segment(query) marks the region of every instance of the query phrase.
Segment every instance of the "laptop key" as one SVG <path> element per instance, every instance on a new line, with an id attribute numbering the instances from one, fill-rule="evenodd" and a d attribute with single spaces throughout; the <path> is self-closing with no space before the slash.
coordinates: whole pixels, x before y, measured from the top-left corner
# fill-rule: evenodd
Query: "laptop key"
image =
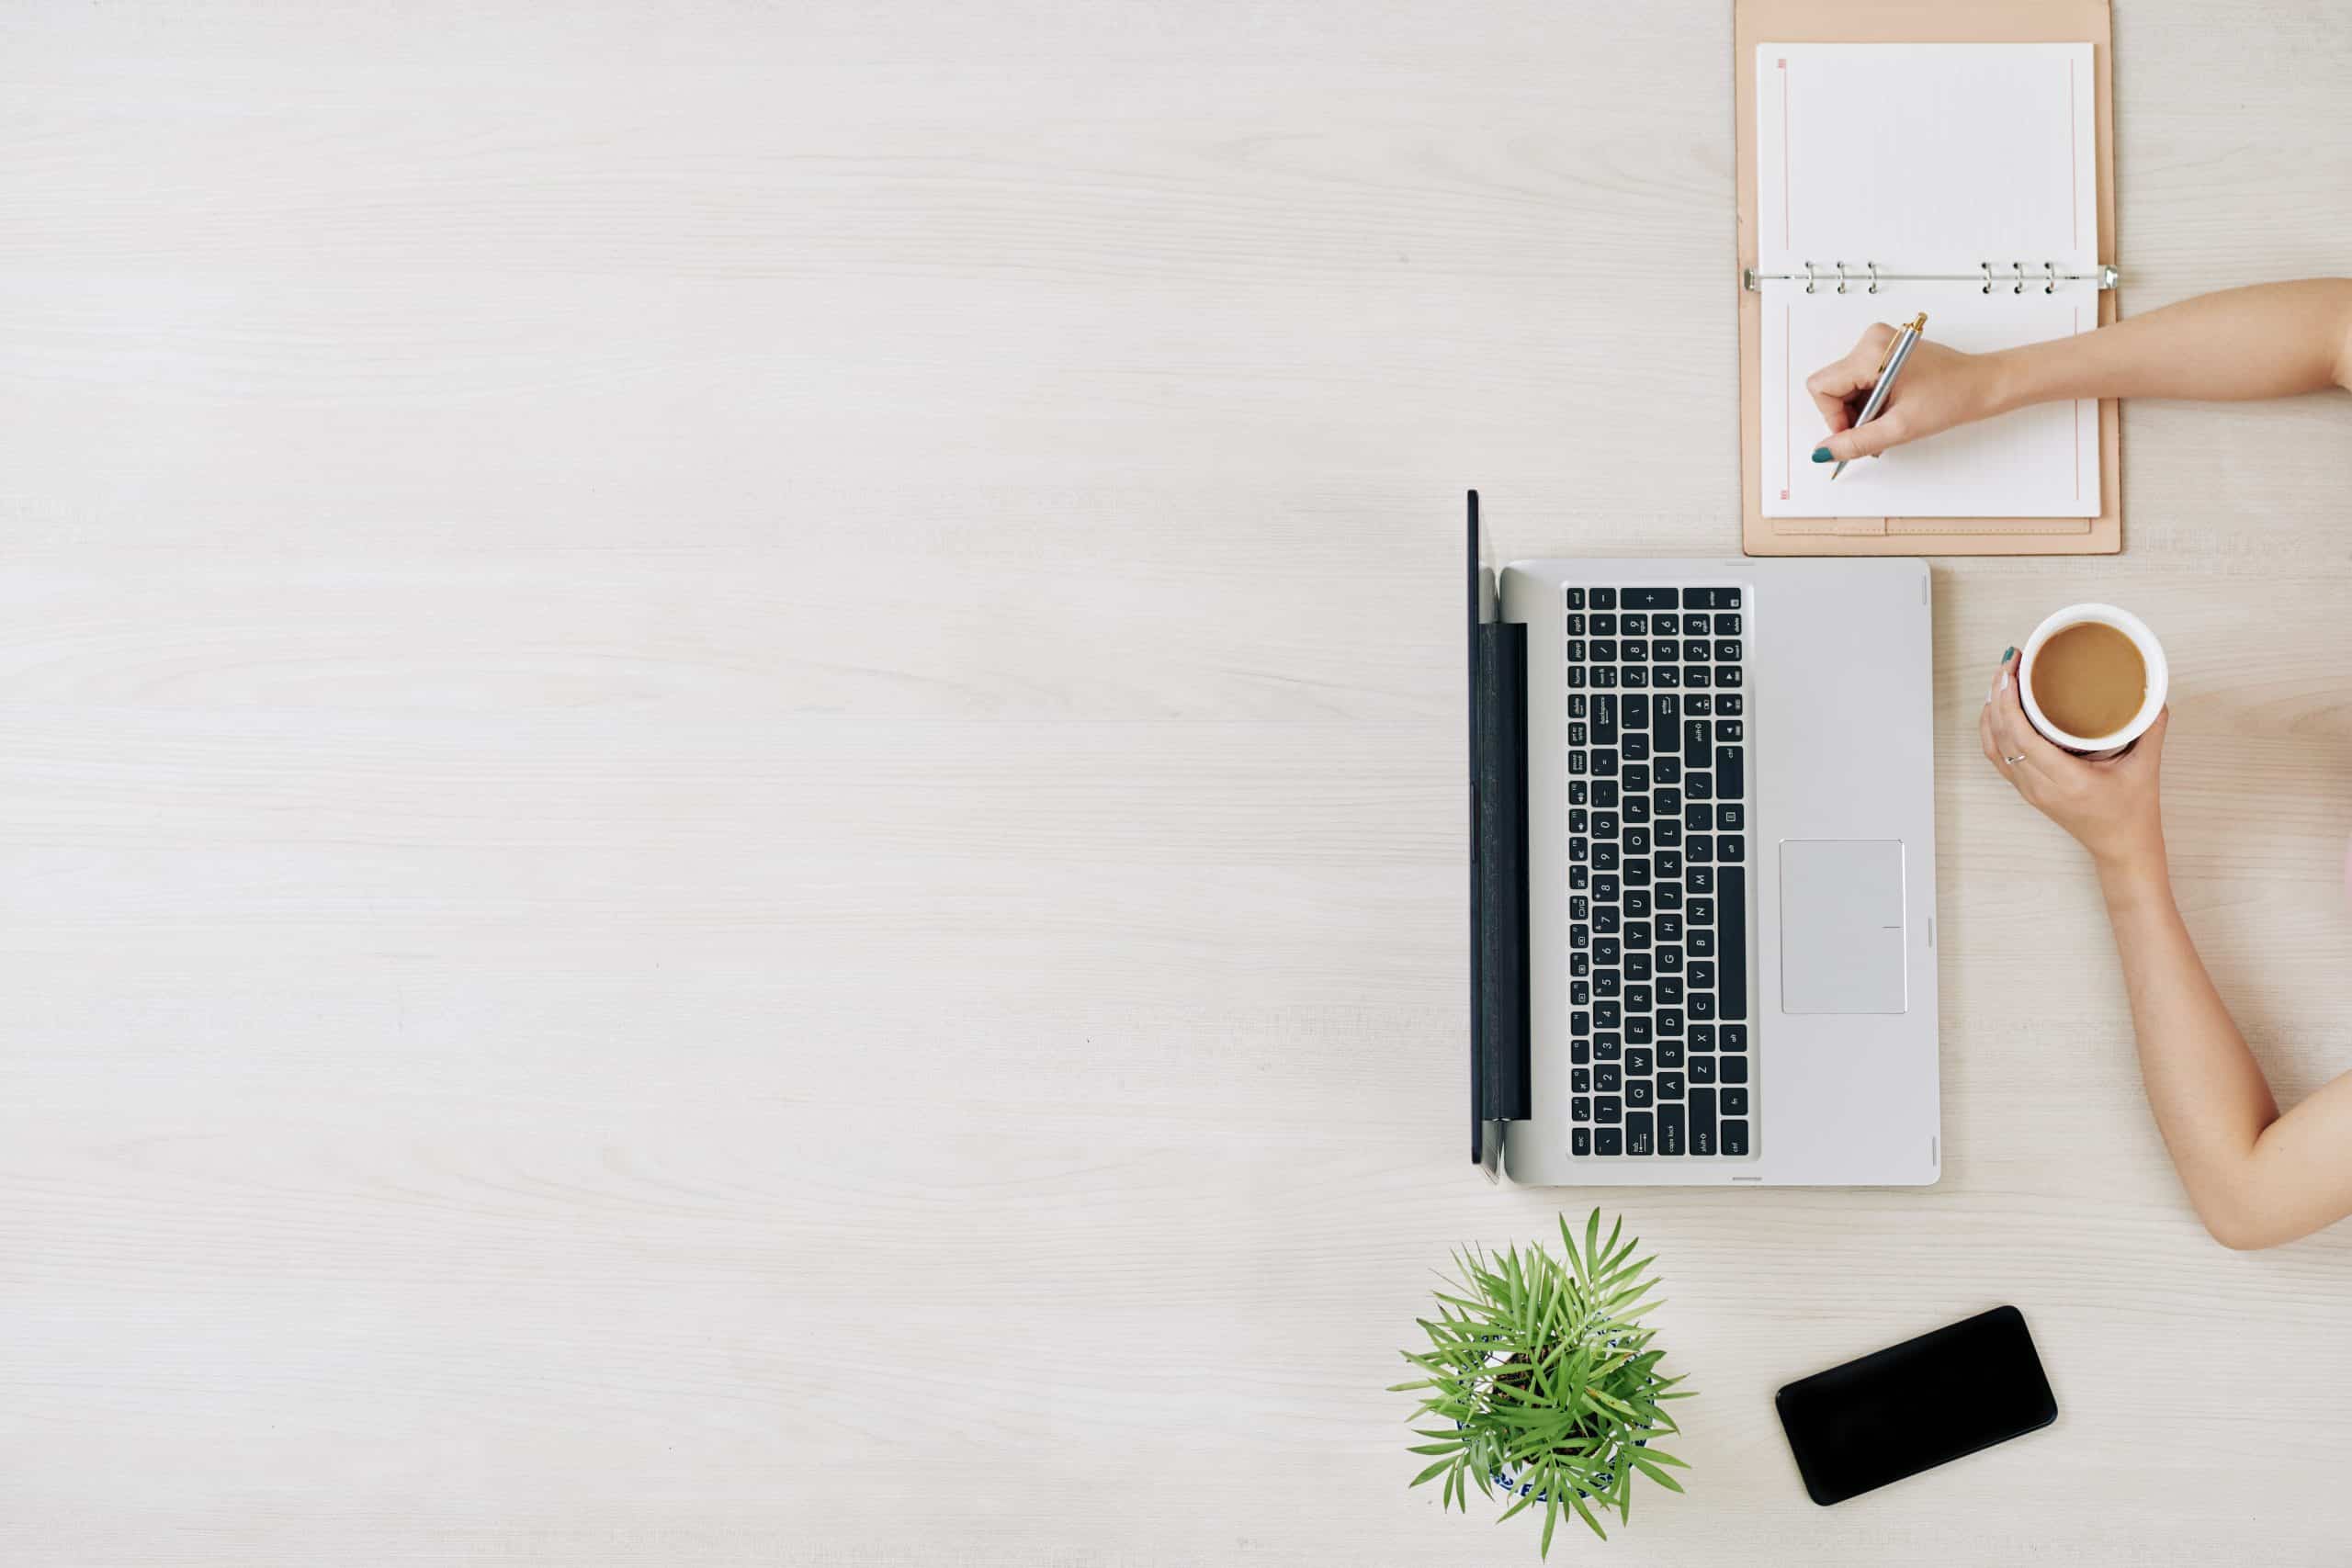
<path id="1" fill-rule="evenodd" d="M 1590 1121 L 1591 1102 L 1589 1097 L 1572 1097 L 1571 1107 L 1571 1114 L 1573 1122 L 1587 1122 Z"/>
<path id="2" fill-rule="evenodd" d="M 1647 1077 L 1654 1070 L 1654 1058 L 1652 1051 L 1645 1049 L 1629 1050 L 1624 1060 L 1624 1070 L 1629 1074 Z"/>
<path id="3" fill-rule="evenodd" d="M 1727 801 L 1744 800 L 1744 751 L 1738 747 L 1719 748 L 1715 753 L 1716 791 L 1719 798 Z"/>
<path id="4" fill-rule="evenodd" d="M 1610 1094 L 1620 1092 L 1623 1083 L 1622 1067 L 1620 1064 L 1605 1062 L 1595 1066 L 1595 1084 L 1598 1093 Z M 1590 1120 L 1589 1116 L 1578 1119 Z"/>
<path id="5" fill-rule="evenodd" d="M 1747 1090 L 1744 1088 L 1726 1088 L 1719 1090 L 1719 1110 L 1723 1116 L 1744 1116 L 1747 1114 Z"/>
<path id="6" fill-rule="evenodd" d="M 1704 771 L 1687 771 L 1683 778 L 1683 791 L 1687 801 L 1698 802 L 1709 800 L 1713 795 L 1713 781 L 1712 773 Z"/>
<path id="7" fill-rule="evenodd" d="M 1744 839 L 1736 835 L 1722 835 L 1717 838 L 1716 848 L 1717 859 L 1722 862 L 1732 863 L 1745 862 Z"/>
<path id="8" fill-rule="evenodd" d="M 1573 611 L 1582 611 L 1587 605 L 1587 592 L 1582 587 L 1568 587 L 1566 591 L 1566 604 L 1567 609 Z"/>
<path id="9" fill-rule="evenodd" d="M 1625 1103 L 1632 1108 L 1646 1108 L 1652 1103 L 1654 1085 L 1652 1079 L 1645 1077 L 1627 1078 L 1625 1089 Z"/>
<path id="10" fill-rule="evenodd" d="M 1622 1034 L 1617 1032 L 1596 1032 L 1592 1041 L 1592 1050 L 1596 1061 L 1605 1063 L 1619 1060 L 1623 1053 Z"/>
<path id="11" fill-rule="evenodd" d="M 1743 1052 L 1747 1048 L 1748 1033 L 1747 1026 L 1742 1022 L 1722 1025 L 1720 1048 L 1725 1052 Z"/>
<path id="12" fill-rule="evenodd" d="M 1657 1112 L 1658 1125 L 1657 1132 L 1659 1155 L 1669 1157 L 1684 1156 L 1686 1144 L 1686 1110 L 1680 1103 L 1661 1103 Z"/>
<path id="13" fill-rule="evenodd" d="M 1582 1125 L 1572 1128 L 1572 1154 L 1578 1156 L 1589 1156 L 1592 1151 L 1592 1137 L 1591 1129 Z"/>
<path id="14" fill-rule="evenodd" d="M 1744 1120 L 1726 1120 L 1721 1123 L 1722 1152 L 1726 1156 L 1746 1156 L 1748 1153 L 1748 1123 Z"/>
<path id="15" fill-rule="evenodd" d="M 1690 1093 L 1688 1103 L 1690 1124 L 1690 1145 L 1693 1155 L 1711 1156 L 1716 1154 L 1716 1104 L 1713 1089 L 1692 1089 Z"/>
<path id="16" fill-rule="evenodd" d="M 1713 627 L 1715 634 L 1722 637 L 1737 637 L 1741 631 L 1741 617 L 1736 614 L 1717 614 L 1713 618 Z"/>
<path id="17" fill-rule="evenodd" d="M 1592 733 L 1594 743 L 1600 746 L 1613 746 L 1618 739 L 1618 696 L 1608 693 L 1591 694 L 1592 708 Z"/>
<path id="18" fill-rule="evenodd" d="M 1592 609 L 1612 611 L 1618 607 L 1617 590 L 1610 587 L 1599 587 L 1591 590 L 1590 601 Z"/>
<path id="19" fill-rule="evenodd" d="M 1745 1084 L 1748 1078 L 1748 1059 L 1744 1055 L 1729 1055 L 1720 1058 L 1719 1065 L 1720 1081 L 1725 1084 Z"/>
<path id="20" fill-rule="evenodd" d="M 1572 1066 L 1571 1078 L 1571 1095 L 1584 1095 L 1591 1093 L 1591 1071 L 1589 1066 Z"/>
<path id="21" fill-rule="evenodd" d="M 1684 1074 L 1675 1071 L 1662 1071 L 1656 1077 L 1656 1091 L 1662 1107 L 1669 1102 L 1681 1100 L 1686 1089 Z"/>
<path id="22" fill-rule="evenodd" d="M 1745 1021 L 1747 1016 L 1747 956 L 1745 866 L 1729 865 L 1721 867 L 1718 873 L 1722 882 L 1719 925 L 1721 984 L 1717 990 L 1722 1001 L 1721 1016 L 1727 1021 Z"/>
<path id="23" fill-rule="evenodd" d="M 1596 1097 L 1594 1107 L 1594 1121 L 1604 1125 L 1622 1122 L 1623 1111 L 1622 1100 L 1616 1096 L 1603 1094 Z"/>
<path id="24" fill-rule="evenodd" d="M 1711 1055 L 1693 1055 L 1689 1058 L 1687 1067 L 1689 1081 L 1693 1085 L 1713 1086 L 1716 1081 L 1716 1058 Z M 1603 1089 L 1609 1087 L 1606 1077 L 1601 1080 Z"/>
<path id="25" fill-rule="evenodd" d="M 1716 713 L 1727 716 L 1737 716 L 1744 712 L 1744 700 L 1738 693 L 1714 694 L 1713 704 Z"/>
<path id="26" fill-rule="evenodd" d="M 1680 603 L 1679 590 L 1670 587 L 1657 588 L 1626 588 L 1622 591 L 1623 607 L 1627 609 L 1676 609 Z"/>
<path id="27" fill-rule="evenodd" d="M 1657 1055 L 1660 1068 L 1678 1070 L 1683 1067 L 1685 1060 L 1685 1042 L 1680 1038 L 1662 1035 L 1657 1043 Z"/>
<path id="28" fill-rule="evenodd" d="M 1617 1156 L 1623 1153 L 1622 1129 L 1614 1127 L 1602 1127 L 1596 1130 L 1594 1153 L 1600 1156 Z"/>
<path id="29" fill-rule="evenodd" d="M 1629 1114 L 1625 1127 L 1627 1155 L 1637 1156 L 1652 1156 L 1654 1146 L 1653 1114 L 1646 1111 L 1636 1111 Z"/>

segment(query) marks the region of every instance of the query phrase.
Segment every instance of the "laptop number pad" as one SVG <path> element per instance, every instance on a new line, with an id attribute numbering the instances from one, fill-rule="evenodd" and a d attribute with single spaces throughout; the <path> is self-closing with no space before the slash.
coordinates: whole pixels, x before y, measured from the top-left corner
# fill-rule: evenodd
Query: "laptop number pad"
<path id="1" fill-rule="evenodd" d="M 1572 1155 L 1664 1158 L 1748 1156 L 1753 1149 L 1747 919 L 1748 712 L 1743 590 L 1728 586 L 1639 587 L 1568 586 L 1566 626 L 1568 762 L 1570 1135 Z"/>

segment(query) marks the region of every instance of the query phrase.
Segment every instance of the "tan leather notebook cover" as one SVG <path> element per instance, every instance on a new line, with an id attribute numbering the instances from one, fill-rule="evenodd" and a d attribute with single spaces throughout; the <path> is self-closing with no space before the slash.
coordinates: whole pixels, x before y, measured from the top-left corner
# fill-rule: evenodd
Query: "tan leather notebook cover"
<path id="1" fill-rule="evenodd" d="M 1759 423 L 1762 296 L 1740 286 L 1740 272 L 1758 264 L 1755 47 L 1760 42 L 2087 42 L 2094 45 L 2098 255 L 2104 264 L 2116 263 L 2111 73 L 2112 21 L 2107 0 L 1735 0 L 1734 57 L 1738 265 L 1731 280 L 1739 300 L 1743 547 L 1750 555 L 2112 554 L 2121 548 L 2120 405 L 2111 399 L 2099 403 L 2100 515 L 2089 518 L 1768 518 L 1762 514 Z M 2097 317 L 2102 326 L 2118 319 L 2116 292 L 2099 290 Z"/>

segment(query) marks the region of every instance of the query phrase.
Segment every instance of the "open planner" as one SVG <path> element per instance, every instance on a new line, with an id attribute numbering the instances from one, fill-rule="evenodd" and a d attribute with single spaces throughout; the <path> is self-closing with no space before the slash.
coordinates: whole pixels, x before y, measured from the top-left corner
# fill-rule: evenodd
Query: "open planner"
<path id="1" fill-rule="evenodd" d="M 2013 41 L 1849 41 L 1765 32 L 1780 17 L 1804 14 L 1833 32 L 1846 8 L 1820 0 L 1744 0 L 1742 152 L 1743 479 L 1750 553 L 2089 552 L 2120 548 L 2115 407 L 2092 400 L 2037 405 L 1926 438 L 1845 468 L 1809 460 L 1827 424 L 1804 388 L 1810 373 L 1848 355 L 1871 322 L 1902 323 L 1924 312 L 1926 343 L 1980 354 L 2091 331 L 2112 317 L 2117 270 L 2102 262 L 2108 139 L 2099 50 L 2089 39 Z M 1906 7 L 1887 6 L 1900 29 Z"/>

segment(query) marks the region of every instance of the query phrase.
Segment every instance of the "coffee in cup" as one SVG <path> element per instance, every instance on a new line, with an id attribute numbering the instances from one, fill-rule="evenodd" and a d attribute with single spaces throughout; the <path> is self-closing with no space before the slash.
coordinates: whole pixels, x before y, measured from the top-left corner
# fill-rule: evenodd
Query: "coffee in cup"
<path id="1" fill-rule="evenodd" d="M 2138 739 L 2162 710 L 2168 692 L 2168 667 L 2160 644 L 2140 618 L 2109 604 L 2087 604 L 2065 607 L 2046 618 L 2029 638 L 2018 660 L 2017 673 L 2023 709 L 2037 730 L 2058 745 L 2078 754 L 2097 757 L 2116 755 Z"/>

